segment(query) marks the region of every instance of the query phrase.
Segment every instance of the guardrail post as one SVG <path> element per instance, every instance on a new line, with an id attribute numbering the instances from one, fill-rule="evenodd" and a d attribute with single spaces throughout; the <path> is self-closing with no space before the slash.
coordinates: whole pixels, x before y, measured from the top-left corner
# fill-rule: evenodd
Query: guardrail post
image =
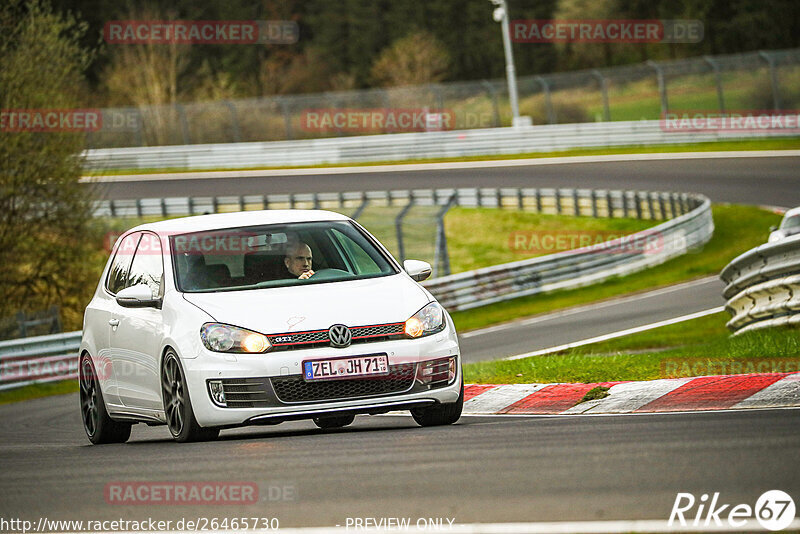
<path id="1" fill-rule="evenodd" d="M 577 189 L 573 189 L 572 192 L 573 205 L 574 215 L 576 217 L 580 216 L 580 207 L 579 202 L 578 193 Z"/>
<path id="2" fill-rule="evenodd" d="M 614 211 L 613 198 L 612 194 L 610 190 L 607 190 L 606 192 L 607 214 L 608 218 L 614 218 Z"/>
<path id="3" fill-rule="evenodd" d="M 625 218 L 629 218 L 629 214 L 628 197 L 626 191 L 622 191 L 621 193 L 623 208 L 623 217 Z"/>
<path id="4" fill-rule="evenodd" d="M 191 196 L 187 198 L 188 215 L 194 215 L 194 200 Z"/>
<path id="5" fill-rule="evenodd" d="M 238 205 L 239 211 L 244 211 L 244 203 L 243 196 L 239 195 L 237 201 L 238 199 Z"/>
<path id="6" fill-rule="evenodd" d="M 659 193 L 658 195 L 659 205 L 660 215 L 662 220 L 666 220 L 667 218 L 666 208 L 663 193 Z"/>
<path id="7" fill-rule="evenodd" d="M 724 114 L 725 112 L 725 105 L 723 88 L 719 64 L 710 56 L 707 55 L 702 58 L 712 67 L 714 74 L 720 112 Z"/>
<path id="8" fill-rule="evenodd" d="M 592 218 L 598 218 L 598 214 L 597 197 L 596 192 L 593 188 L 591 191 Z"/>
<path id="9" fill-rule="evenodd" d="M 642 208 L 640 194 L 637 190 L 634 194 L 635 209 L 637 218 L 641 220 L 643 217 L 642 212 Z"/>
<path id="10" fill-rule="evenodd" d="M 295 209 L 295 197 L 293 193 L 290 193 L 289 196 L 289 203 L 290 209 Z"/>
<path id="11" fill-rule="evenodd" d="M 405 260 L 405 253 L 402 226 L 403 219 L 414 205 L 414 201 L 413 192 L 409 192 L 409 197 L 408 202 L 402 209 L 395 219 L 395 226 L 398 245 L 398 254 L 401 265 Z"/>
<path id="12" fill-rule="evenodd" d="M 518 210 L 521 210 L 520 211 L 524 209 L 524 200 L 523 193 L 521 188 L 517 188 L 516 194 L 517 196 L 517 200 Z"/>
<path id="13" fill-rule="evenodd" d="M 241 137 L 239 123 L 236 109 L 232 102 L 223 99 L 222 104 L 228 108 L 231 119 L 232 128 L 233 136 L 235 142 L 241 142 Z"/>
<path id="14" fill-rule="evenodd" d="M 758 54 L 762 58 L 768 63 L 770 69 L 770 73 L 773 97 L 774 110 L 781 110 L 781 105 L 778 81 L 774 58 L 764 51 L 759 51 Z"/>
<path id="15" fill-rule="evenodd" d="M 678 216 L 676 202 L 675 193 L 670 193 L 669 196 L 671 215 L 672 219 Z"/>
<path id="16" fill-rule="evenodd" d="M 218 198 L 215 196 L 213 196 L 212 199 L 212 213 L 218 213 Z"/>
<path id="17" fill-rule="evenodd" d="M 142 210 L 141 199 L 137 198 L 135 203 L 136 209 L 137 217 L 141 218 L 142 216 Z"/>
<path id="18" fill-rule="evenodd" d="M 160 204 L 161 216 L 163 217 L 167 217 L 167 210 L 166 205 L 165 198 L 162 197 L 160 200 Z"/>
<path id="19" fill-rule="evenodd" d="M 610 111 L 608 94 L 607 85 L 607 80 L 597 68 L 591 71 L 594 77 L 598 80 L 601 91 L 603 103 L 603 120 L 607 122 L 611 121 L 610 115 Z"/>
<path id="20" fill-rule="evenodd" d="M 561 199 L 560 191 L 557 187 L 555 190 L 555 202 L 557 214 L 561 214 L 562 212 Z"/>
<path id="21" fill-rule="evenodd" d="M 646 196 L 647 198 L 647 202 L 649 215 L 649 219 L 652 220 L 656 220 L 656 215 L 655 213 L 653 200 L 651 192 L 647 192 Z"/>
<path id="22" fill-rule="evenodd" d="M 540 189 L 537 188 L 535 191 L 535 195 L 536 207 L 538 213 L 542 213 L 542 202 L 541 193 Z"/>

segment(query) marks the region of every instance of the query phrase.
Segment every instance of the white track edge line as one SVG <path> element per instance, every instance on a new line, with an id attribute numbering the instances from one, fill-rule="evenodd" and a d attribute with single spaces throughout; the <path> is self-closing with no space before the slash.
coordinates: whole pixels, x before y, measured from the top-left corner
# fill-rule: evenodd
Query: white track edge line
<path id="1" fill-rule="evenodd" d="M 565 350 L 629 335 L 698 318 L 724 311 L 724 305 L 712 308 L 674 318 L 627 329 L 582 340 L 558 346 L 506 357 L 502 360 L 515 360 L 529 357 L 542 355 Z"/>

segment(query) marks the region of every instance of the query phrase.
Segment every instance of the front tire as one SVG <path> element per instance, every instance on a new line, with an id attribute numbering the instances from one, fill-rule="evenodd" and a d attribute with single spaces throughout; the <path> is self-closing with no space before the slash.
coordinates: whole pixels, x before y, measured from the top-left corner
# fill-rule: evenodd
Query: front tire
<path id="1" fill-rule="evenodd" d="M 81 357 L 79 371 L 79 382 L 81 414 L 84 430 L 92 444 L 119 443 L 125 443 L 130 437 L 132 424 L 119 422 L 111 419 L 107 411 L 93 362 L 89 354 L 85 354 Z"/>
<path id="2" fill-rule="evenodd" d="M 161 375 L 162 393 L 167 424 L 171 434 L 177 442 L 188 442 L 213 440 L 217 438 L 219 433 L 219 428 L 204 428 L 199 425 L 194 415 L 188 389 L 182 367 L 177 354 L 170 349 L 166 354 L 162 363 Z"/>
<path id="3" fill-rule="evenodd" d="M 316 426 L 322 429 L 330 429 L 343 427 L 353 423 L 355 417 L 354 413 L 349 415 L 346 415 L 314 418 L 313 421 Z"/>
<path id="4" fill-rule="evenodd" d="M 460 394 L 456 402 L 452 403 L 439 404 L 429 407 L 412 409 L 411 414 L 413 418 L 422 427 L 448 425 L 455 423 L 460 417 L 463 409 L 464 395 L 464 385 L 462 380 Z"/>

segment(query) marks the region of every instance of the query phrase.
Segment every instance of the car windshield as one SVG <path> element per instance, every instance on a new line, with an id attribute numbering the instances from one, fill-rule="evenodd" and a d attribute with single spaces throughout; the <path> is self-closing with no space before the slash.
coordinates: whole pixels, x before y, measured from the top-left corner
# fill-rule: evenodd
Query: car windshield
<path id="1" fill-rule="evenodd" d="M 800 215 L 794 215 L 796 216 L 789 217 L 784 219 L 780 229 L 784 230 L 793 230 L 800 229 Z"/>
<path id="2" fill-rule="evenodd" d="M 243 227 L 174 235 L 170 237 L 171 253 L 178 289 L 184 292 L 232 291 L 352 280 L 389 275 L 398 272 L 387 257 L 362 231 L 349 221 L 319 222 Z"/>

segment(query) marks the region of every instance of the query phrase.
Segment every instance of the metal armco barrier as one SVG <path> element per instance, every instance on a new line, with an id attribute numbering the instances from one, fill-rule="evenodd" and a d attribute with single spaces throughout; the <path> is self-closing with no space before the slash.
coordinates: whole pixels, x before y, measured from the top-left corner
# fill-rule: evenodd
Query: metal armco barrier
<path id="1" fill-rule="evenodd" d="M 800 326 L 800 235 L 795 235 L 780 241 L 764 244 L 740 255 L 724 268 L 719 277 L 727 284 L 723 294 L 727 301 L 726 309 L 733 317 L 727 324 L 728 328 L 736 334 L 768 327 L 783 326 Z"/>
<path id="2" fill-rule="evenodd" d="M 602 244 L 442 277 L 422 284 L 449 310 L 463 310 L 524 296 L 560 289 L 575 288 L 603 281 L 614 276 L 626 275 L 667 261 L 707 242 L 712 236 L 714 227 L 709 199 L 701 195 L 684 195 L 691 211 L 645 231 Z M 655 246 L 647 246 L 654 236 L 658 236 Z"/>
<path id="3" fill-rule="evenodd" d="M 738 131 L 665 131 L 660 120 L 645 120 L 547 125 L 467 130 L 376 135 L 285 141 L 95 149 L 85 151 L 84 168 L 90 172 L 119 169 L 230 169 L 256 167 L 304 166 L 326 164 L 395 161 L 491 155 L 510 155 L 531 152 L 545 152 L 580 148 L 677 144 L 748 138 L 797 135 L 796 130 Z"/>
<path id="4" fill-rule="evenodd" d="M 699 194 L 599 190 L 511 188 L 479 189 L 475 188 L 332 194 L 274 195 L 255 197 L 233 197 L 213 199 L 157 199 L 152 203 L 127 206 L 132 215 L 168 215 L 240 209 L 293 208 L 353 209 L 356 216 L 368 202 L 382 202 L 396 206 L 425 205 L 442 207 L 436 216 L 443 216 L 445 209 L 455 205 L 470 207 L 488 207 L 592 217 L 627 217 L 665 221 L 655 227 L 601 244 L 433 279 L 422 283 L 450 311 L 462 310 L 536 293 L 588 285 L 616 276 L 628 274 L 659 264 L 705 243 L 711 238 L 714 229 L 709 199 Z M 0 342 L 0 390 L 32 383 L 76 377 L 81 331 Z M 109 210 L 123 210 L 121 205 L 100 203 L 97 207 L 103 214 L 110 215 Z M 437 242 L 444 239 L 442 227 L 437 229 Z"/>
<path id="5" fill-rule="evenodd" d="M 78 350 L 81 339 L 81 331 L 72 332 L 4 341 L 0 342 L 0 390 L 36 383 L 76 378 L 78 373 Z"/>

